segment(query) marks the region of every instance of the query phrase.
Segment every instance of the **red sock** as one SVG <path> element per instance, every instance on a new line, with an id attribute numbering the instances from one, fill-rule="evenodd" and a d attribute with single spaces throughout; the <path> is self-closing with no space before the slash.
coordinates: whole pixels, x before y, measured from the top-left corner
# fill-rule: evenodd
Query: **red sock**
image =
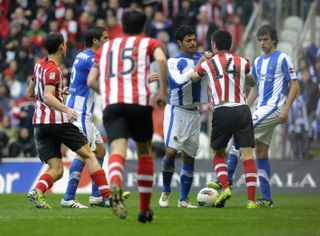
<path id="1" fill-rule="evenodd" d="M 109 188 L 105 173 L 103 169 L 101 169 L 91 174 L 90 175 L 90 176 L 92 180 L 97 186 L 100 192 L 102 197 L 105 198 L 109 198 L 110 194 L 110 188 Z"/>
<path id="2" fill-rule="evenodd" d="M 220 183 L 221 183 L 222 189 L 224 189 L 228 187 L 228 181 L 227 176 L 228 178 L 228 172 L 227 165 L 223 156 L 217 155 L 215 155 L 213 159 L 213 164 L 216 172 L 216 176 L 217 176 Z"/>
<path id="3" fill-rule="evenodd" d="M 255 164 L 253 159 L 249 159 L 249 160 L 244 161 L 244 172 L 247 190 L 247 197 L 249 201 L 254 201 L 255 199 L 255 194 L 257 182 L 257 172 Z"/>
<path id="4" fill-rule="evenodd" d="M 110 181 L 110 185 L 117 184 L 122 190 L 123 180 L 123 175 L 124 161 L 125 163 L 124 157 L 118 154 L 113 154 L 109 157 L 108 164 L 109 175 Z"/>
<path id="5" fill-rule="evenodd" d="M 145 212 L 149 210 L 150 208 L 150 204 L 152 192 L 154 168 L 153 165 L 153 160 L 151 156 L 144 156 L 138 158 L 137 177 L 138 188 L 140 199 L 140 211 Z"/>
<path id="6" fill-rule="evenodd" d="M 38 181 L 35 187 L 35 188 L 39 190 L 43 193 L 45 192 L 52 187 L 54 181 L 52 176 L 50 174 L 46 173 L 42 175 L 41 176 Z"/>

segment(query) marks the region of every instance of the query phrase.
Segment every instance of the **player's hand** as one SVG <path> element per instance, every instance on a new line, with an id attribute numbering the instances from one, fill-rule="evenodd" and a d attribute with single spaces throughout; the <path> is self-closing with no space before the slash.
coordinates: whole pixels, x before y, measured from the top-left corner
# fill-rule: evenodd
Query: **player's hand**
<path id="1" fill-rule="evenodd" d="M 68 95 L 69 93 L 69 89 L 66 85 L 66 87 L 64 87 L 61 91 L 63 95 Z"/>
<path id="2" fill-rule="evenodd" d="M 67 112 L 68 119 L 70 122 L 74 122 L 77 118 L 77 114 L 75 110 L 69 108 Z"/>
<path id="3" fill-rule="evenodd" d="M 286 108 L 284 108 L 279 116 L 277 120 L 279 124 L 285 123 L 287 121 L 288 115 L 288 109 Z"/>
<path id="4" fill-rule="evenodd" d="M 159 74 L 158 73 L 154 73 L 150 75 L 149 75 L 148 79 L 148 83 L 151 83 L 158 80 L 159 78 Z"/>

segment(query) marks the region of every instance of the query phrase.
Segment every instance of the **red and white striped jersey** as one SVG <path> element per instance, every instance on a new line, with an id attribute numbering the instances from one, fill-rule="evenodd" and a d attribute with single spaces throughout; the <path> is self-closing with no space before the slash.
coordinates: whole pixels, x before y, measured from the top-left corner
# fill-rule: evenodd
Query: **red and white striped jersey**
<path id="1" fill-rule="evenodd" d="M 250 64 L 249 60 L 243 57 L 236 55 L 230 53 L 226 51 L 219 52 L 210 59 L 203 62 L 197 69 L 198 74 L 201 75 L 207 74 L 209 79 L 210 87 L 211 99 L 214 106 L 220 105 L 227 102 L 233 103 L 244 104 L 246 103 L 245 98 L 245 78 L 246 74 L 250 72 Z"/>
<path id="2" fill-rule="evenodd" d="M 33 121 L 34 124 L 55 124 L 68 123 L 67 114 L 54 109 L 50 107 L 44 103 L 44 90 L 46 85 L 51 85 L 55 86 L 55 97 L 63 104 L 63 96 L 62 92 L 63 84 L 63 75 L 61 70 L 58 65 L 51 61 L 46 58 L 37 62 L 35 66 L 32 78 L 35 83 L 35 89 L 34 87 L 35 96 L 37 100 L 36 103 L 36 107 L 34 112 Z"/>
<path id="3" fill-rule="evenodd" d="M 102 98 L 103 109 L 108 105 L 117 103 L 136 104 L 145 106 L 152 105 L 150 101 L 150 93 L 148 81 L 149 68 L 150 62 L 154 60 L 153 57 L 154 50 L 159 47 L 163 48 L 160 42 L 152 38 L 137 36 L 125 36 L 116 38 L 105 43 L 96 53 L 95 62 L 97 63 L 100 73 L 99 84 L 100 82 L 100 91 Z"/>

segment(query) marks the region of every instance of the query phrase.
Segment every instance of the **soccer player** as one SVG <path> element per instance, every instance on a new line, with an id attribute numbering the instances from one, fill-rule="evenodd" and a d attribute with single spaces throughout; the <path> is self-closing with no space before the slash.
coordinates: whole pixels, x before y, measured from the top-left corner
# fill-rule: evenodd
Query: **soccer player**
<path id="1" fill-rule="evenodd" d="M 231 197 L 231 190 L 228 185 L 227 176 L 228 169 L 225 160 L 225 149 L 231 137 L 234 136 L 234 140 L 236 148 L 240 148 L 240 152 L 244 159 L 244 172 L 247 189 L 247 208 L 256 208 L 255 200 L 256 180 L 257 177 L 256 168 L 253 157 L 254 138 L 252 118 L 249 106 L 245 103 L 245 84 L 253 84 L 252 77 L 246 75 L 250 72 L 250 63 L 247 59 L 229 52 L 232 42 L 232 37 L 230 33 L 223 30 L 219 30 L 212 34 L 212 48 L 214 55 L 211 59 L 205 61 L 198 66 L 193 77 L 194 78 L 207 74 L 209 79 L 211 94 L 211 100 L 214 106 L 214 111 L 212 121 L 211 147 L 214 151 L 213 164 L 218 178 L 223 189 L 214 203 L 214 207 L 224 207 L 225 201 Z"/>
<path id="2" fill-rule="evenodd" d="M 92 113 L 94 109 L 95 101 L 95 92 L 87 86 L 87 77 L 94 60 L 95 53 L 100 47 L 104 43 L 109 39 L 105 28 L 97 26 L 88 30 L 85 36 L 85 42 L 86 48 L 76 56 L 71 73 L 69 92 L 66 103 L 68 107 L 73 108 L 77 113 L 77 120 L 73 124 L 77 126 L 86 137 L 91 148 L 95 153 L 100 166 L 102 166 L 105 154 L 106 153 L 104 144 L 100 134 L 93 122 L 93 117 Z M 71 162 L 68 185 L 63 198 L 61 201 L 61 206 L 67 208 L 87 208 L 87 206 L 81 204 L 75 200 L 75 195 L 85 163 L 81 157 L 77 157 Z M 99 190 L 96 185 L 92 182 L 92 192 L 89 198 L 89 204 L 92 206 L 104 206 L 105 202 L 102 198 Z M 126 197 L 130 193 L 126 192 Z"/>
<path id="3" fill-rule="evenodd" d="M 165 108 L 164 121 L 163 125 L 165 138 L 166 152 L 162 162 L 163 190 L 162 194 L 159 200 L 160 207 L 168 208 L 169 204 L 169 199 L 171 191 L 170 185 L 174 171 L 174 163 L 177 153 L 181 151 L 182 157 L 182 163 L 180 175 L 180 199 L 178 202 L 178 207 L 189 208 L 198 208 L 189 201 L 188 196 L 193 181 L 194 163 L 194 159 L 197 153 L 199 147 L 200 121 L 199 105 L 202 103 L 208 103 L 208 95 L 207 91 L 208 85 L 207 80 L 203 79 L 196 82 L 191 81 L 186 73 L 194 73 L 190 69 L 195 67 L 204 53 L 196 52 L 196 38 L 194 30 L 191 27 L 182 25 L 175 31 L 175 37 L 181 52 L 177 55 L 167 61 L 168 69 L 168 79 L 170 91 L 168 101 L 168 103 Z"/>
<path id="4" fill-rule="evenodd" d="M 128 10 L 123 13 L 122 22 L 124 36 L 115 38 L 107 42 L 97 51 L 95 59 L 96 63 L 91 69 L 88 80 L 89 86 L 100 92 L 102 97 L 104 126 L 108 135 L 111 151 L 108 163 L 111 192 L 111 206 L 113 211 L 116 216 L 122 219 L 126 218 L 127 214 L 127 210 L 122 197 L 123 172 L 129 136 L 135 140 L 137 147 L 138 162 L 137 169 L 137 182 L 140 199 L 140 203 L 138 217 L 138 221 L 143 223 L 153 221 L 153 213 L 150 207 L 150 203 L 152 192 L 154 169 L 151 148 L 151 140 L 153 132 L 152 121 L 152 111 L 148 81 L 149 71 L 149 63 L 154 60 L 157 62 L 160 85 L 160 98 L 166 102 L 166 79 L 167 75 L 166 58 L 162 45 L 157 40 L 150 38 L 144 36 L 144 29 L 146 21 L 146 16 L 141 11 L 135 10 Z"/>
<path id="5" fill-rule="evenodd" d="M 43 193 L 52 187 L 53 183 L 61 178 L 63 174 L 63 169 L 62 158 L 60 149 L 62 143 L 75 152 L 83 159 L 87 166 L 91 178 L 97 186 L 103 198 L 107 200 L 110 195 L 110 190 L 105 175 L 98 162 L 95 155 L 90 148 L 85 137 L 77 127 L 71 123 L 77 119 L 77 112 L 64 104 L 63 99 L 63 75 L 59 65 L 65 56 L 67 47 L 63 37 L 61 33 L 51 32 L 46 38 L 43 45 L 48 52 L 48 57 L 40 60 L 35 65 L 32 79 L 27 90 L 28 95 L 36 97 L 36 107 L 33 118 L 34 127 L 34 134 L 36 143 L 37 151 L 41 161 L 48 164 L 50 169 L 40 177 L 34 188 L 29 191 L 28 198 L 39 208 L 46 208 L 51 209 L 51 207 L 44 199 Z"/>
<path id="6" fill-rule="evenodd" d="M 277 32 L 271 25 L 264 25 L 257 31 L 257 38 L 260 43 L 260 47 L 264 53 L 255 59 L 252 70 L 252 74 L 255 81 L 255 86 L 250 91 L 247 102 L 250 106 L 258 98 L 256 108 L 252 116 L 254 128 L 256 147 L 255 152 L 258 171 L 258 176 L 260 184 L 260 189 L 262 198 L 255 201 L 261 207 L 273 207 L 273 201 L 271 196 L 270 179 L 271 174 L 268 153 L 274 128 L 279 124 L 286 122 L 289 110 L 294 100 L 297 96 L 299 92 L 299 86 L 295 70 L 290 56 L 276 49 L 278 41 Z M 229 174 L 229 179 L 231 180 L 237 164 L 236 160 L 238 156 L 236 152 L 235 155 L 229 156 L 229 162 L 234 164 L 228 166 L 232 170 Z"/>

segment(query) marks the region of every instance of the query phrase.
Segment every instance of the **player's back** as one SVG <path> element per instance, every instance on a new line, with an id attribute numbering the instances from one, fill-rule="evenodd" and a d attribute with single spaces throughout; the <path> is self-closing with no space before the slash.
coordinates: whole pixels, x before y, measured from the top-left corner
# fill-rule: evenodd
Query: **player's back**
<path id="1" fill-rule="evenodd" d="M 55 86 L 55 96 L 58 101 L 63 102 L 63 96 L 62 92 L 63 84 L 63 75 L 61 70 L 58 65 L 54 62 L 46 58 L 38 61 L 35 65 L 33 74 L 32 78 L 35 84 L 34 91 L 35 96 L 37 100 L 36 103 L 36 107 L 34 112 L 33 123 L 36 124 L 59 124 L 68 122 L 67 115 L 48 106 L 44 101 L 44 96 L 45 96 L 44 92 L 45 86 L 49 84 Z"/>
<path id="2" fill-rule="evenodd" d="M 100 90 L 102 97 L 103 107 L 110 104 L 120 103 L 145 105 L 151 105 L 149 85 L 147 80 L 148 78 L 150 62 L 154 60 L 153 55 L 154 50 L 158 47 L 162 47 L 160 43 L 155 39 L 141 36 L 124 36 L 122 37 L 115 38 L 105 43 L 100 50 L 97 51 L 95 60 L 99 67 L 100 73 Z"/>
<path id="3" fill-rule="evenodd" d="M 90 70 L 93 64 L 94 56 L 94 52 L 90 50 L 84 50 L 77 55 L 74 62 L 72 69 L 70 79 L 69 92 L 66 103 L 68 106 L 76 110 L 80 114 L 86 114 L 86 116 L 90 118 L 92 116 L 92 112 L 94 107 L 94 91 L 87 86 L 87 78 Z"/>
<path id="4" fill-rule="evenodd" d="M 226 51 L 220 51 L 210 59 L 205 62 L 201 64 L 202 68 L 200 68 L 199 74 L 205 73 L 201 71 L 206 70 L 210 83 L 212 99 L 215 105 L 223 104 L 228 103 L 241 104 L 245 104 L 245 78 L 246 74 L 250 72 L 250 65 L 249 60 L 245 58 L 238 55 L 233 54 Z"/>
<path id="5" fill-rule="evenodd" d="M 175 57 L 168 59 L 167 63 L 168 69 L 168 82 L 170 90 L 169 94 L 168 103 L 172 105 L 184 106 L 197 105 L 201 103 L 207 103 L 208 101 L 207 87 L 208 85 L 206 78 L 200 80 L 196 82 L 189 81 L 182 83 L 178 83 L 176 79 L 180 76 L 188 71 L 196 65 L 200 59 L 205 53 L 196 52 L 192 58 L 188 57 L 182 53 L 177 54 Z"/>
<path id="6" fill-rule="evenodd" d="M 296 79 L 296 75 L 291 58 L 283 52 L 276 50 L 275 52 L 268 56 L 264 54 L 255 59 L 254 64 L 252 69 L 252 73 L 258 86 L 258 98 L 257 107 L 264 106 L 268 106 L 276 108 L 281 107 L 285 101 L 285 97 L 287 93 L 289 80 Z"/>

